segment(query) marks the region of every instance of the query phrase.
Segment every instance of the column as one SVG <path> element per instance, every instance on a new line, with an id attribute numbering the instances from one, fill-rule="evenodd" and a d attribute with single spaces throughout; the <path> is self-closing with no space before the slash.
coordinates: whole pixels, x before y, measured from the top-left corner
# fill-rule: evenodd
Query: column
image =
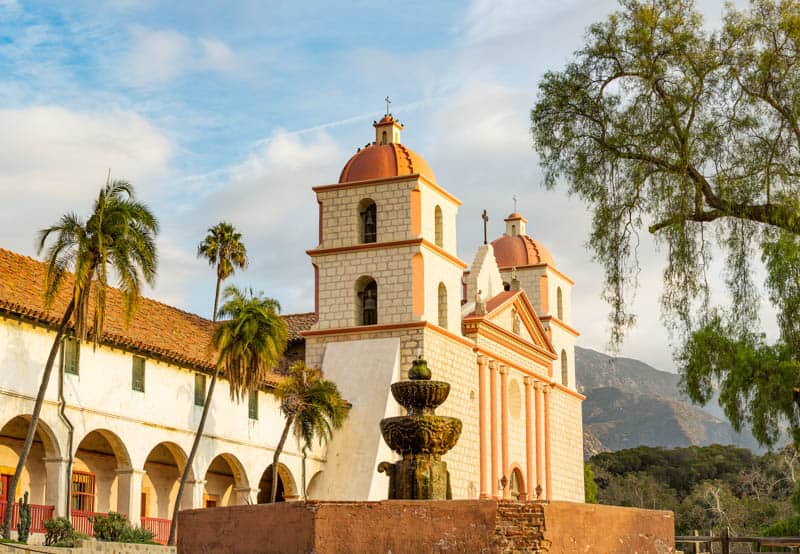
<path id="1" fill-rule="evenodd" d="M 548 385 L 544 387 L 544 429 L 545 443 L 544 447 L 545 461 L 545 488 L 546 492 L 545 496 L 546 500 L 552 500 L 551 475 L 551 461 L 550 412 L 550 396 L 552 388 L 552 385 Z"/>
<path id="2" fill-rule="evenodd" d="M 204 502 L 205 486 L 207 481 L 204 479 L 202 480 L 187 480 L 182 500 L 181 510 L 190 509 L 204 508 Z M 171 512 L 167 517 L 171 517 Z"/>
<path id="3" fill-rule="evenodd" d="M 240 487 L 234 487 L 229 505 L 243 505 L 256 504 L 259 491 L 256 487 L 255 489 L 248 486 L 242 486 Z"/>
<path id="4" fill-rule="evenodd" d="M 480 458 L 480 498 L 489 498 L 490 496 L 488 485 L 489 479 L 489 460 L 488 456 L 489 448 L 489 432 L 488 391 L 487 381 L 488 375 L 488 359 L 484 356 L 478 356 L 479 383 L 479 424 Z"/>
<path id="5" fill-rule="evenodd" d="M 146 471 L 129 468 L 120 468 L 116 470 L 117 480 L 117 510 L 127 516 L 132 525 L 140 525 L 142 497 L 142 481 Z"/>
<path id="6" fill-rule="evenodd" d="M 543 432 L 543 419 L 542 415 L 543 407 L 543 394 L 542 392 L 543 384 L 537 380 L 534 384 L 535 394 L 535 417 L 536 439 L 536 486 L 535 491 L 537 500 L 542 499 L 542 493 L 544 485 L 543 478 L 544 441 Z"/>
<path id="7" fill-rule="evenodd" d="M 503 499 L 511 499 L 509 483 L 510 478 L 509 465 L 510 465 L 509 456 L 508 402 L 507 385 L 508 369 L 505 365 L 501 365 L 499 370 L 501 383 L 501 431 L 502 475 L 501 480 L 503 484 L 502 493 Z"/>
<path id="8" fill-rule="evenodd" d="M 526 498 L 529 500 L 535 499 L 534 462 L 533 420 L 532 407 L 532 379 L 527 376 L 524 379 L 525 409 L 526 467 Z"/>
<path id="9" fill-rule="evenodd" d="M 69 501 L 69 492 L 71 488 L 71 479 L 67 479 L 68 464 L 66 459 L 62 458 L 44 458 L 43 461 L 45 465 L 46 476 L 44 505 L 54 505 L 54 517 L 65 517 L 67 512 L 67 505 Z"/>
<path id="10" fill-rule="evenodd" d="M 490 370 L 490 409 L 491 413 L 490 422 L 490 429 L 491 451 L 492 460 L 491 467 L 491 480 L 490 485 L 493 497 L 499 498 L 499 468 L 500 462 L 499 455 L 498 434 L 497 411 L 497 391 L 498 369 L 496 362 L 491 361 L 489 366 Z"/>

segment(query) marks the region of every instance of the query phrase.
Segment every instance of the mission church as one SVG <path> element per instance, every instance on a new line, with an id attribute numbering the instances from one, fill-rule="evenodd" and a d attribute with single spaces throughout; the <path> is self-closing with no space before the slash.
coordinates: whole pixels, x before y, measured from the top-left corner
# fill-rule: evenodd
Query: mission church
<path id="1" fill-rule="evenodd" d="M 283 367 L 295 358 L 322 369 L 352 406 L 346 422 L 329 443 L 304 457 L 296 444 L 288 444 L 278 469 L 280 499 L 365 500 L 386 499 L 388 479 L 376 469 L 380 462 L 396 459 L 381 438 L 378 421 L 401 412 L 390 392 L 390 383 L 405 378 L 413 358 L 424 356 L 435 378 L 451 383 L 450 397 L 437 412 L 462 419 L 463 433 L 455 448 L 446 455 L 454 498 L 505 498 L 584 501 L 581 396 L 575 384 L 574 345 L 578 333 L 571 325 L 571 279 L 559 270 L 547 248 L 526 234 L 527 219 L 516 211 L 505 218 L 505 234 L 478 247 L 471 266 L 457 257 L 456 222 L 459 200 L 439 184 L 426 160 L 399 142 L 403 126 L 390 113 L 374 123 L 375 141 L 360 150 L 345 164 L 337 183 L 314 187 L 318 204 L 319 244 L 308 252 L 314 272 L 314 313 L 284 315 L 291 336 Z M 69 513 L 79 530 L 85 530 L 91 514 L 118 510 L 165 540 L 180 474 L 201 414 L 207 378 L 214 366 L 213 352 L 207 351 L 213 323 L 209 320 L 145 298 L 130 325 L 126 324 L 120 292 L 109 291 L 105 336 L 96 350 L 67 338 L 48 390 L 34 445 L 17 492 L 31 491 L 34 533 L 46 518 Z M 56 324 L 69 300 L 65 289 L 49 311 L 43 305 L 44 264 L 32 259 L 0 248 L 0 496 L 14 470 Z M 271 486 L 271 459 L 284 422 L 270 389 L 283 377 L 278 367 L 267 384 L 240 405 L 230 400 L 224 377 L 219 384 L 182 506 L 186 508 L 265 502 Z"/>

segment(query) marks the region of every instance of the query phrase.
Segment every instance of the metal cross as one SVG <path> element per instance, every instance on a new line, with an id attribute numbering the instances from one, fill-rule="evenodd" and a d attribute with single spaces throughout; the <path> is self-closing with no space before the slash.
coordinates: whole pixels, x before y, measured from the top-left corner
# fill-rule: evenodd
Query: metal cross
<path id="1" fill-rule="evenodd" d="M 389 96 L 386 96 L 385 100 L 386 104 L 386 114 L 388 115 L 390 112 L 390 107 L 391 101 Z"/>
<path id="2" fill-rule="evenodd" d="M 486 210 L 484 209 L 481 218 L 482 216 L 484 231 L 484 240 L 483 245 L 487 244 L 487 226 L 489 219 L 488 215 Z"/>
<path id="3" fill-rule="evenodd" d="M 511 197 L 513 198 L 514 206 L 514 212 L 517 212 L 517 204 L 518 198 L 516 194 L 515 194 Z"/>

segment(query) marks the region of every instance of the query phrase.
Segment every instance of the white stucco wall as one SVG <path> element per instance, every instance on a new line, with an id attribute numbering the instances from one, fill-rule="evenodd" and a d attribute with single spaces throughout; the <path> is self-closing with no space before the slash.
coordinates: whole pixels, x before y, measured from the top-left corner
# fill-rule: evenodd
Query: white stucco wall
<path id="1" fill-rule="evenodd" d="M 82 440 L 93 431 L 102 430 L 116 443 L 122 446 L 116 470 L 132 468 L 144 473 L 147 456 L 158 444 L 167 443 L 184 459 L 191 446 L 202 409 L 194 404 L 194 371 L 152 359 L 146 361 L 145 393 L 131 390 L 132 353 L 102 346 L 95 350 L 85 344 L 81 347 L 79 375 L 65 374 L 64 383 L 67 416 L 75 427 L 72 453 L 75 455 Z M 246 398 L 240 405 L 230 399 L 227 382 L 221 379 L 218 383 L 202 441 L 192 469 L 196 479 L 203 480 L 210 462 L 219 454 L 228 454 L 237 460 L 243 470 L 237 486 L 251 489 L 237 492 L 237 503 L 255 500 L 260 477 L 270 463 L 283 426 L 278 404 L 271 395 L 259 392 L 259 418 L 256 422 L 248 418 Z M 53 339 L 53 333 L 40 327 L 9 318 L 0 320 L 0 428 L 19 415 L 30 414 L 42 371 Z M 41 417 L 42 428 L 51 430 L 60 457 L 67 454 L 67 430 L 57 413 L 58 369 L 54 368 Z M 301 487 L 301 457 L 294 439 L 290 438 L 281 459 L 295 481 L 294 487 L 299 494 Z M 55 477 L 48 473 L 46 492 L 40 493 L 41 476 L 36 478 L 34 502 L 55 504 L 56 496 Z M 119 487 L 104 467 L 97 466 L 98 489 Z M 322 460 L 317 450 L 308 457 L 307 478 L 318 471 Z M 188 490 L 189 506 L 200 506 L 204 489 L 201 481 L 193 492 Z M 16 465 L 16 454 L 11 454 L 0 441 L 0 465 Z M 117 490 L 106 493 L 98 506 L 115 509 Z M 134 498 L 128 502 L 132 511 L 138 512 L 141 483 L 133 490 Z M 43 454 L 34 451 L 30 465 L 38 475 Z M 168 517 L 159 511 L 159 517 Z"/>

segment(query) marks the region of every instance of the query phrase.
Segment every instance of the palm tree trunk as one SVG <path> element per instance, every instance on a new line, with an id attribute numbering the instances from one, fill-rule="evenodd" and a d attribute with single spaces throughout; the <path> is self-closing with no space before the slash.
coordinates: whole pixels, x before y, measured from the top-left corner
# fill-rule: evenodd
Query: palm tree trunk
<path id="1" fill-rule="evenodd" d="M 288 416 L 287 420 L 279 442 L 276 448 L 273 459 L 272 470 L 272 476 L 271 503 L 275 503 L 277 494 L 278 468 L 278 461 L 286 440 L 294 418 L 294 416 Z"/>
<path id="2" fill-rule="evenodd" d="M 3 524 L 3 537 L 10 540 L 11 526 L 11 519 L 13 510 L 14 496 L 19 479 L 26 463 L 35 437 L 41 410 L 57 354 L 61 345 L 61 341 L 65 333 L 74 308 L 74 297 L 68 305 L 57 329 L 56 335 L 47 360 L 29 424 L 26 438 L 21 451 L 14 475 L 8 486 L 6 494 L 6 511 Z"/>
<path id="3" fill-rule="evenodd" d="M 192 447 L 183 470 L 175 500 L 170 526 L 170 531 L 167 545 L 172 546 L 175 544 L 175 539 L 177 527 L 177 519 L 186 482 L 188 479 L 204 430 L 220 369 L 216 369 L 212 377 L 206 396 L 201 417 L 194 439 Z M 214 306 L 214 311 L 212 315 L 212 322 L 216 322 L 220 288 L 221 282 L 221 278 L 217 278 Z"/>
<path id="4" fill-rule="evenodd" d="M 219 371 L 215 370 L 207 393 L 200 422 L 194 439 L 192 447 L 184 467 L 174 505 L 170 527 L 170 532 L 168 541 L 168 545 L 173 546 L 175 538 L 177 525 L 177 517 L 180 509 L 181 501 L 185 486 L 187 480 L 202 437 L 205 425 L 209 411 Z"/>

